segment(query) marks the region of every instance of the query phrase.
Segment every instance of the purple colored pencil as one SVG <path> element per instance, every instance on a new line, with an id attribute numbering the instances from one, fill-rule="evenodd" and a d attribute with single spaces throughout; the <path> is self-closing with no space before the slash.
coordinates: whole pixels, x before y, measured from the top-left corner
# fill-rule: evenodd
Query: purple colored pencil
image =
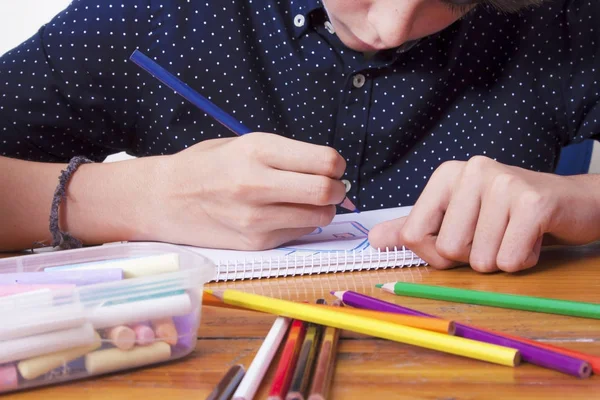
<path id="1" fill-rule="evenodd" d="M 466 325 L 455 322 L 456 336 L 507 347 L 519 350 L 524 361 L 543 367 L 585 379 L 590 376 L 592 370 L 590 364 L 586 361 L 558 353 L 526 343 Z M 330 292 L 345 304 L 351 307 L 416 316 L 435 318 L 440 318 L 416 310 L 391 303 L 351 291 Z"/>
<path id="2" fill-rule="evenodd" d="M 0 274 L 0 284 L 42 284 L 73 284 L 79 286 L 115 281 L 119 281 L 123 279 L 123 271 L 120 269 L 92 269 L 88 270 L 72 270 L 35 272 L 13 273 Z"/>

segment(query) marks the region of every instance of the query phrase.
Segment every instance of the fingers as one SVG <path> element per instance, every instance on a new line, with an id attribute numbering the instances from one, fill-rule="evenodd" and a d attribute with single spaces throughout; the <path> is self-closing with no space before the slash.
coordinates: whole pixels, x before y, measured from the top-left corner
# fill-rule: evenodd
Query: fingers
<path id="1" fill-rule="evenodd" d="M 317 145 L 294 140 L 277 135 L 257 132 L 238 138 L 243 144 L 250 156 L 275 169 L 323 176 L 339 180 L 343 175 L 346 167 L 345 159 L 334 149 L 330 147 Z"/>
<path id="2" fill-rule="evenodd" d="M 234 219 L 229 224 L 230 228 L 245 234 L 251 234 L 269 232 L 280 230 L 286 228 L 296 229 L 301 228 L 312 228 L 321 227 L 329 225 L 333 219 L 336 213 L 336 209 L 334 205 L 326 206 L 296 205 L 289 204 L 271 204 L 271 205 L 256 207 L 241 207 L 236 214 Z"/>
<path id="3" fill-rule="evenodd" d="M 406 221 L 406 216 L 401 218 L 387 221 L 378 224 L 370 230 L 368 237 L 371 246 L 377 249 L 385 250 L 387 248 L 391 249 L 401 246 L 401 235 L 400 233 Z"/>
<path id="4" fill-rule="evenodd" d="M 509 220 L 509 215 L 510 199 L 504 191 L 506 188 L 497 182 L 488 191 L 484 196 L 469 256 L 469 263 L 474 270 L 484 273 L 494 272 L 498 270 L 497 261 L 497 257 Z"/>
<path id="5" fill-rule="evenodd" d="M 454 189 L 443 219 L 436 243 L 437 252 L 446 259 L 468 263 L 473 239 L 478 220 L 480 216 L 481 200 L 480 194 L 484 185 L 482 171 L 482 167 L 479 161 L 466 163 L 457 181 L 457 185 Z"/>
<path id="6" fill-rule="evenodd" d="M 410 249 L 434 267 L 442 269 L 455 266 L 460 263 L 442 256 L 437 250 L 436 243 L 439 231 L 452 194 L 452 190 L 456 185 L 462 171 L 462 162 L 447 162 L 435 171 L 406 220 L 401 230 L 397 234 L 398 245 L 403 245 Z"/>
<path id="7" fill-rule="evenodd" d="M 550 222 L 543 220 L 547 206 L 532 184 L 521 176 L 521 169 L 508 168 L 488 159 L 477 157 L 466 163 L 446 163 L 436 171 L 417 202 L 408 217 L 383 223 L 373 228 L 368 237 L 373 247 L 384 249 L 404 245 L 436 268 L 443 269 L 469 262 L 474 270 L 482 272 L 504 271 L 512 272 L 531 267 L 537 263 L 541 249 L 543 234 Z"/>
<path id="8" fill-rule="evenodd" d="M 270 203 L 277 202 L 285 203 L 304 204 L 318 206 L 333 205 L 340 204 L 346 196 L 346 189 L 344 183 L 339 180 L 330 178 L 325 176 L 320 176 L 276 170 L 269 174 L 269 183 L 274 190 L 265 191 L 263 201 Z"/>
<path id="9" fill-rule="evenodd" d="M 543 236 L 547 222 L 545 219 L 545 213 L 538 211 L 542 209 L 539 196 L 530 192 L 524 192 L 515 202 L 511 210 L 510 220 L 506 229 L 497 257 L 497 264 L 500 269 L 507 272 L 514 272 L 529 268 L 533 266 L 538 262 Z"/>
<path id="10" fill-rule="evenodd" d="M 240 248 L 243 250 L 255 250 L 253 251 L 261 250 L 272 249 L 311 233 L 315 230 L 314 226 L 309 228 L 291 228 L 281 229 L 262 234 L 246 235 L 242 235 L 239 241 Z"/>

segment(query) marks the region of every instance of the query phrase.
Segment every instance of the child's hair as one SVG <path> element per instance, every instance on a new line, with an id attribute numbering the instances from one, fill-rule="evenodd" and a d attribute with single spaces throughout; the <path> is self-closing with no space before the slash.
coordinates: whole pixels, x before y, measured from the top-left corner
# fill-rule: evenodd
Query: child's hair
<path id="1" fill-rule="evenodd" d="M 481 3 L 489 6 L 499 11 L 509 13 L 516 12 L 530 7 L 537 6 L 545 2 L 547 0 L 482 0 Z"/>

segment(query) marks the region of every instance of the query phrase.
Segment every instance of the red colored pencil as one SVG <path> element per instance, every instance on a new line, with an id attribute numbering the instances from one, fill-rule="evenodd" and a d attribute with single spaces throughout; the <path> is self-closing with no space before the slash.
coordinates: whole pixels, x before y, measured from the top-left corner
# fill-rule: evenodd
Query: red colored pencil
<path id="1" fill-rule="evenodd" d="M 287 393 L 292 378 L 299 353 L 306 331 L 306 323 L 295 319 L 292 324 L 278 364 L 269 394 L 268 400 L 283 400 Z"/>
<path id="2" fill-rule="evenodd" d="M 480 330 L 485 331 L 517 341 L 535 346 L 558 353 L 583 360 L 589 363 L 592 369 L 595 374 L 600 374 L 600 357 L 587 354 L 572 350 L 536 341 L 528 339 L 521 337 L 510 335 L 503 332 L 491 331 L 486 329 L 480 328 L 476 328 Z"/>

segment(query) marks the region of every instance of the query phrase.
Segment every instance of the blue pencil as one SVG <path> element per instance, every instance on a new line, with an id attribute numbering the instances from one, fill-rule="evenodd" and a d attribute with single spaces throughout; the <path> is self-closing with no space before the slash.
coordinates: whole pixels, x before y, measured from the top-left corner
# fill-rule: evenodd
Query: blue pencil
<path id="1" fill-rule="evenodd" d="M 190 87 L 140 51 L 136 49 L 129 59 L 153 76 L 158 80 L 186 99 L 237 135 L 242 135 L 252 132 L 248 128 Z"/>
<path id="2" fill-rule="evenodd" d="M 146 71 L 155 78 L 189 101 L 198 108 L 203 111 L 216 120 L 235 134 L 239 136 L 252 132 L 247 127 L 190 87 L 143 53 L 136 49 L 131 56 L 130 60 Z M 341 204 L 339 205 L 349 210 L 358 213 L 359 211 L 347 196 Z"/>

